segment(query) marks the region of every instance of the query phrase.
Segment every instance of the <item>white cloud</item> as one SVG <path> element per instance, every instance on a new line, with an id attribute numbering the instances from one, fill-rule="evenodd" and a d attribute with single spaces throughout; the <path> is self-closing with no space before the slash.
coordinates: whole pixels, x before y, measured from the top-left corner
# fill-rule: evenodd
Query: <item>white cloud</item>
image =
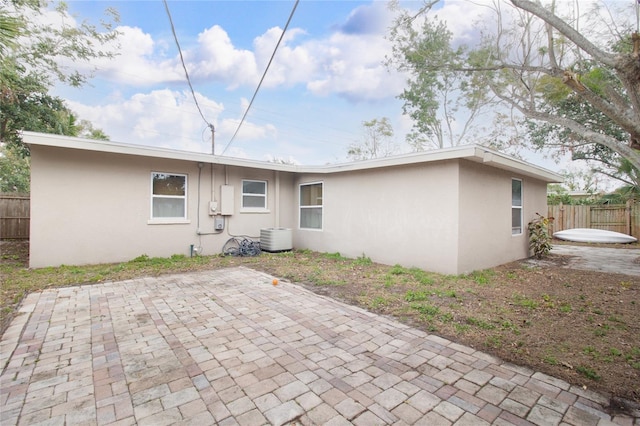
<path id="1" fill-rule="evenodd" d="M 333 35 L 328 41 L 317 47 L 322 59 L 322 72 L 318 73 L 319 77 L 312 80 L 307 84 L 308 90 L 317 95 L 324 96 L 332 94 L 337 94 L 353 101 L 380 100 L 398 95 L 404 86 L 404 77 L 397 72 L 388 70 L 383 63 L 385 56 L 391 52 L 391 47 L 389 42 L 380 36 L 367 36 L 339 33 Z"/>
<path id="2" fill-rule="evenodd" d="M 212 78 L 218 81 L 222 81 L 234 88 L 242 84 L 256 84 L 257 68 L 254 55 L 251 51 L 236 49 L 225 30 L 217 25 L 199 34 L 197 48 L 184 52 L 190 73 L 194 78 L 208 79 Z"/>
<path id="3" fill-rule="evenodd" d="M 267 124 L 263 126 L 258 125 L 249 121 L 245 120 L 237 134 L 234 143 L 239 143 L 235 141 L 259 140 L 269 138 L 273 138 L 278 134 L 275 126 L 271 124 Z M 230 136 L 226 139 L 230 139 L 235 132 L 240 122 L 240 119 L 224 119 L 220 124 L 219 129 L 221 133 Z"/>
<path id="4" fill-rule="evenodd" d="M 129 99 L 116 100 L 99 106 L 91 106 L 78 102 L 68 101 L 69 107 L 78 114 L 80 118 L 88 120 L 96 127 L 102 129 L 114 141 L 178 149 L 199 152 L 211 152 L 211 132 L 202 119 L 189 92 L 178 92 L 165 89 L 132 95 Z M 209 122 L 216 124 L 216 154 L 223 148 L 220 141 L 228 141 L 237 127 L 238 120 L 223 120 L 217 125 L 217 118 L 224 109 L 223 105 L 196 93 L 201 110 Z M 272 125 L 259 126 L 250 122 L 246 122 L 238 136 L 241 140 L 258 139 L 272 137 L 277 132 Z"/>
<path id="5" fill-rule="evenodd" d="M 184 81 L 184 74 L 175 59 L 165 59 L 165 49 L 164 44 L 155 42 L 149 34 L 143 32 L 140 28 L 134 27 L 121 26 L 116 29 L 120 34 L 117 39 L 111 44 L 117 52 L 117 56 L 110 59 L 102 59 L 94 61 L 94 65 L 98 68 L 98 73 L 103 78 L 132 86 L 150 86 L 158 83 Z"/>
<path id="6" fill-rule="evenodd" d="M 316 59 L 310 49 L 306 46 L 291 46 L 286 43 L 292 43 L 298 35 L 304 34 L 304 31 L 300 29 L 293 29 L 287 31 L 275 55 L 264 82 L 265 87 L 273 87 L 282 85 L 288 87 L 301 83 L 306 83 L 310 75 L 314 73 L 318 66 Z M 254 43 L 255 53 L 260 70 L 261 76 L 269 62 L 275 47 L 282 33 L 282 28 L 275 27 L 270 29 L 262 35 L 255 38 Z"/>
<path id="7" fill-rule="evenodd" d="M 448 0 L 443 3 L 443 7 L 436 10 L 432 10 L 431 15 L 435 15 L 441 20 L 447 24 L 447 28 L 451 31 L 453 44 L 473 45 L 479 42 L 481 35 L 477 28 L 478 24 L 495 28 L 496 22 L 496 18 L 495 11 L 492 6 L 493 2 L 487 1 L 481 2 L 471 1 Z M 417 19 L 416 24 L 421 24 L 421 19 Z"/>
<path id="8" fill-rule="evenodd" d="M 296 39 L 306 34 L 301 28 L 290 29 L 285 35 L 274 58 L 262 87 L 272 88 L 281 86 L 288 87 L 303 83 L 313 95 L 324 96 L 335 94 L 354 101 L 383 99 L 397 95 L 401 89 L 404 79 L 394 72 L 389 72 L 383 64 L 385 57 L 391 50 L 391 45 L 384 37 L 385 26 L 376 34 L 365 34 L 336 32 L 328 38 L 311 40 L 296 45 Z M 224 29 L 216 26 L 200 35 L 197 52 L 187 52 L 186 56 L 200 58 L 189 69 L 196 68 L 192 74 L 202 79 L 211 78 L 224 81 L 231 88 L 246 85 L 253 87 L 259 80 L 282 33 L 279 27 L 271 28 L 254 39 L 254 51 L 236 50 Z"/>
<path id="9" fill-rule="evenodd" d="M 244 150 L 235 146 L 231 146 L 225 153 L 225 157 L 229 157 L 245 159 L 251 159 L 252 157 Z M 220 153 L 216 147 L 216 154 L 220 154 Z"/>
<path id="10" fill-rule="evenodd" d="M 391 45 L 384 37 L 391 15 L 384 2 L 375 2 L 371 5 L 355 9 L 342 27 L 334 29 L 334 33 L 325 38 L 298 42 L 306 33 L 302 28 L 290 28 L 283 39 L 264 82 L 265 88 L 288 87 L 300 85 L 316 96 L 338 95 L 353 101 L 379 100 L 397 95 L 402 87 L 404 79 L 395 72 L 390 73 L 382 63 L 391 50 Z M 241 87 L 254 88 L 262 75 L 282 31 L 278 26 L 271 28 L 254 38 L 253 51 L 237 48 L 223 27 L 215 25 L 199 33 L 194 46 L 183 46 L 183 53 L 189 74 L 194 82 L 223 83 L 231 90 Z M 140 28 L 123 26 L 118 28 L 120 35 L 114 45 L 119 45 L 117 57 L 110 60 L 104 59 L 93 62 L 99 69 L 97 75 L 102 78 L 132 87 L 184 82 L 184 73 L 178 55 L 167 57 L 168 46 L 173 46 L 173 41 L 157 40 Z"/>
<path id="11" fill-rule="evenodd" d="M 486 32 L 493 32 L 499 29 L 499 23 L 504 28 L 511 26 L 524 12 L 505 0 L 445 0 L 432 9 L 430 15 L 436 15 L 446 23 L 453 36 L 453 44 L 460 44 L 473 45 L 480 41 L 481 34 L 480 29 Z M 635 22 L 635 14 L 632 9 L 633 1 L 625 2 L 614 0 L 581 0 L 579 1 L 563 1 L 555 2 L 555 13 L 570 23 L 578 23 L 578 29 L 593 41 L 606 40 L 614 28 L 618 31 L 625 25 L 629 25 Z M 419 25 L 421 20 L 417 19 L 415 25 Z M 543 2 L 548 7 L 551 1 Z M 498 20 L 497 12 L 501 12 Z M 599 33 L 599 37 L 593 36 Z"/>
<path id="12" fill-rule="evenodd" d="M 347 18 L 344 24 L 339 27 L 341 32 L 349 34 L 380 34 L 385 32 L 392 23 L 393 17 L 388 6 L 387 2 L 375 1 L 368 5 L 359 6 L 352 11 Z"/>

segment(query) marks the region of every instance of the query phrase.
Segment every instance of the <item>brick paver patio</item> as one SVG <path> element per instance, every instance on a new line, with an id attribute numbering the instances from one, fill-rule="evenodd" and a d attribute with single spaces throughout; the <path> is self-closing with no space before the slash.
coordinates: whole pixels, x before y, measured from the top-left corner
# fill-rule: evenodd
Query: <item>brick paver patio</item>
<path id="1" fill-rule="evenodd" d="M 348 425 L 405 424 L 442 425 L 640 425 L 640 418 L 607 415 L 608 398 L 538 372 L 509 364 L 484 353 L 318 295 L 290 283 L 272 286 L 272 277 L 246 268 L 236 268 L 48 290 L 30 294 L 1 341 L 1 425 L 46 425 L 80 424 L 121 425 L 215 424 L 224 425 Z"/>

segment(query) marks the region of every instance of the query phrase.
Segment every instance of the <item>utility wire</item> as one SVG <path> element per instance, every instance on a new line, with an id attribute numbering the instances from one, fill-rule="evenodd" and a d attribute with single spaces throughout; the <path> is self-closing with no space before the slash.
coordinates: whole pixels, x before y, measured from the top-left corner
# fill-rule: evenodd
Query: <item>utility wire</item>
<path id="1" fill-rule="evenodd" d="M 208 122 L 203 113 L 198 102 L 190 79 L 185 63 L 182 51 L 177 36 L 175 28 L 170 11 L 168 5 L 167 0 L 163 0 L 165 8 L 170 24 L 173 35 L 179 54 L 181 62 L 186 78 L 188 84 L 193 98 L 198 111 L 203 120 L 212 131 L 214 130 L 214 126 Z"/>
<path id="2" fill-rule="evenodd" d="M 285 34 L 292 19 L 299 2 L 299 0 L 296 0 L 288 19 L 279 39 L 276 45 L 268 63 L 263 74 L 255 91 L 249 104 L 246 109 L 240 122 L 237 128 L 232 137 L 222 152 L 222 156 L 231 145 L 235 139 L 254 101 L 267 73 L 282 40 Z"/>

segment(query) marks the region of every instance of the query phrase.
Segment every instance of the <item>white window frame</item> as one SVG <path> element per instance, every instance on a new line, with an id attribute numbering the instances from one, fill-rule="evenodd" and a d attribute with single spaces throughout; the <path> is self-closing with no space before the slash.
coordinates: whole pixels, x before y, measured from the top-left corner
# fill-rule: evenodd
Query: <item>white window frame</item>
<path id="1" fill-rule="evenodd" d="M 188 187 L 188 175 L 180 173 L 156 171 L 152 171 L 150 175 L 150 218 L 147 224 L 168 224 L 191 223 L 188 219 L 188 205 L 187 201 Z M 184 178 L 184 195 L 158 195 L 154 194 L 154 176 L 157 175 L 178 176 Z M 182 199 L 184 204 L 184 215 L 181 217 L 154 217 L 153 207 L 155 199 Z"/>
<path id="2" fill-rule="evenodd" d="M 252 179 L 243 179 L 241 182 L 241 212 L 268 212 L 268 181 L 264 180 Z M 255 182 L 264 184 L 264 194 L 248 193 L 244 192 L 244 182 Z M 264 207 L 252 207 L 244 205 L 245 200 L 245 196 L 256 197 L 260 197 L 264 198 Z"/>
<path id="3" fill-rule="evenodd" d="M 320 181 L 311 182 L 299 184 L 299 189 L 298 193 L 299 197 L 299 229 L 303 230 L 322 231 L 324 223 L 324 182 Z M 322 196 L 320 205 L 302 205 L 302 188 L 306 186 L 311 186 L 314 185 L 320 185 L 322 189 Z M 318 228 L 302 227 L 302 211 L 306 209 L 320 209 L 320 227 Z"/>
<path id="4" fill-rule="evenodd" d="M 512 220 L 511 228 L 511 232 L 513 236 L 522 235 L 524 231 L 523 218 L 523 207 L 524 201 L 523 192 L 523 179 L 513 178 L 511 180 L 511 196 L 512 200 L 511 205 L 511 222 Z M 520 205 L 515 205 L 514 201 L 513 192 L 513 186 L 516 181 L 520 182 Z M 519 232 L 516 227 L 514 227 L 513 219 L 514 215 L 514 210 L 519 210 L 520 223 Z"/>

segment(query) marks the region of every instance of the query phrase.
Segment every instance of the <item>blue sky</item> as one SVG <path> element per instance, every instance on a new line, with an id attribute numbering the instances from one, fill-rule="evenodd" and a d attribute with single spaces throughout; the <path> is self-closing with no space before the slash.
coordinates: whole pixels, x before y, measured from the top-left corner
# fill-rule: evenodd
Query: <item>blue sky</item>
<path id="1" fill-rule="evenodd" d="M 231 145 L 227 146 L 250 100 L 294 4 L 288 1 L 169 1 L 169 7 L 192 83 L 205 117 L 216 129 L 216 154 L 226 148 L 225 155 L 263 160 L 280 158 L 304 164 L 321 164 L 346 160 L 347 146 L 363 138 L 362 121 L 388 116 L 400 143 L 411 124 L 401 115 L 401 102 L 396 99 L 403 87 L 404 78 L 382 65 L 391 45 L 384 39 L 393 16 L 383 1 L 301 1 L 245 122 Z M 80 89 L 60 87 L 56 90 L 80 116 L 102 129 L 115 141 L 206 152 L 210 152 L 210 132 L 196 109 L 184 75 L 163 2 L 159 0 L 142 1 L 69 1 L 69 11 L 78 21 L 85 19 L 97 23 L 106 7 L 114 7 L 120 14 L 119 30 L 121 34 L 119 54 L 114 60 L 93 62 L 98 69 L 90 84 Z"/>
<path id="2" fill-rule="evenodd" d="M 402 102 L 396 98 L 405 86 L 406 77 L 384 65 L 385 58 L 391 54 L 391 44 L 386 38 L 394 17 L 386 1 L 314 0 L 300 1 L 287 32 L 247 118 L 233 142 L 229 145 L 294 5 L 294 0 L 272 1 L 185 0 L 168 3 L 193 87 L 206 120 L 216 127 L 216 154 L 260 160 L 282 159 L 302 164 L 323 164 L 347 161 L 348 146 L 364 139 L 362 122 L 387 116 L 395 132 L 395 142 L 403 153 L 410 150 L 403 139 L 412 126 L 410 120 L 402 114 Z M 54 93 L 66 99 L 72 110 L 106 132 L 115 141 L 201 152 L 211 152 L 211 133 L 196 108 L 184 74 L 163 0 L 119 1 L 115 0 L 71 1 L 67 2 L 74 19 L 98 23 L 106 8 L 113 7 L 120 13 L 118 57 L 92 63 L 97 70 L 91 84 L 80 89 L 58 87 Z M 490 10 L 479 2 L 448 0 L 439 6 L 438 15 L 447 21 L 455 42 L 468 43 L 478 36 L 473 23 L 490 20 Z M 538 154 L 519 151 L 523 159 L 555 171 L 566 169 L 568 162 L 558 165 Z M 422 1 L 402 1 L 402 6 L 417 9 Z"/>

